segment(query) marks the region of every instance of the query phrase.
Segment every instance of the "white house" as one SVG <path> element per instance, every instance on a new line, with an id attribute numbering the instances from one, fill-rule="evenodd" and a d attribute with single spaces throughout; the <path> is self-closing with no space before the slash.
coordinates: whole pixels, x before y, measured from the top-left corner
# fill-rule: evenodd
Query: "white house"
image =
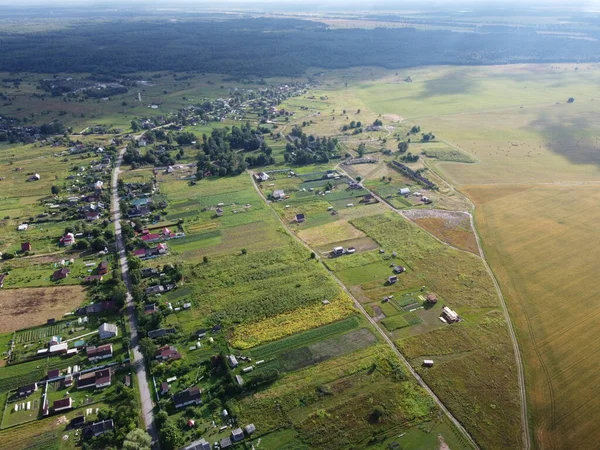
<path id="1" fill-rule="evenodd" d="M 118 329 L 116 325 L 107 323 L 103 323 L 99 328 L 98 331 L 100 339 L 105 339 L 117 336 L 118 334 Z"/>

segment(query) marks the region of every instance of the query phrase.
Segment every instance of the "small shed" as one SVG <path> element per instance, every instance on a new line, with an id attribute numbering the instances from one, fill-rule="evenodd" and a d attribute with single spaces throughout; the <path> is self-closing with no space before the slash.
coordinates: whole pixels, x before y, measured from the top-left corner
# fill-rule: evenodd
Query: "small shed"
<path id="1" fill-rule="evenodd" d="M 428 293 L 426 297 L 426 303 L 432 305 L 437 303 L 438 299 L 437 295 L 434 293 Z"/>
<path id="2" fill-rule="evenodd" d="M 26 252 L 28 252 L 32 250 L 32 246 L 30 242 L 23 242 L 25 243 L 21 243 L 21 251 Z"/>
<path id="3" fill-rule="evenodd" d="M 300 213 L 295 216 L 296 223 L 303 223 L 305 220 L 305 214 L 301 213 Z"/>
<path id="4" fill-rule="evenodd" d="M 395 275 L 393 276 L 388 277 L 388 284 L 393 284 L 397 282 L 398 281 L 398 277 Z"/>
<path id="5" fill-rule="evenodd" d="M 423 364 L 421 364 L 425 367 L 432 367 L 434 365 L 434 361 L 429 359 L 425 359 L 424 361 L 423 359 Z"/>

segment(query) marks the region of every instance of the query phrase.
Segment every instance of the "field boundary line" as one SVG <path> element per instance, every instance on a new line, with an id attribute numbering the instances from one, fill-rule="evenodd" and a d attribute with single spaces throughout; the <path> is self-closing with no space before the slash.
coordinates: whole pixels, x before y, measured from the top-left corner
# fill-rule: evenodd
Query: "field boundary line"
<path id="1" fill-rule="evenodd" d="M 352 298 L 355 306 L 376 330 L 392 350 L 405 366 L 418 383 L 432 398 L 441 410 L 474 448 L 479 450 L 479 446 L 460 422 L 456 419 L 439 398 L 427 384 L 413 368 L 386 333 L 381 328 L 378 324 L 368 313 L 356 298 L 335 274 L 323 263 L 322 259 L 317 256 L 317 260 L 340 286 L 344 292 Z M 285 223 L 272 207 L 256 184 L 253 172 L 248 171 L 254 187 L 256 191 L 267 205 L 271 211 L 279 221 L 288 235 L 292 237 L 304 247 L 317 255 L 315 251 L 291 231 Z"/>

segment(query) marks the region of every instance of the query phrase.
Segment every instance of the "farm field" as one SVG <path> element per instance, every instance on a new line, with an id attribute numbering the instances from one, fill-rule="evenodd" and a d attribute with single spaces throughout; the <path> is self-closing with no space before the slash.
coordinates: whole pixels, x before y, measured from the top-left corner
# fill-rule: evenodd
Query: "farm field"
<path id="1" fill-rule="evenodd" d="M 419 423 L 426 423 L 435 417 L 435 408 L 409 378 L 387 347 L 376 345 L 296 371 L 277 381 L 259 394 L 236 401 L 232 408 L 244 422 L 251 420 L 267 434 L 261 440 L 268 442 L 284 442 L 297 448 L 303 448 L 302 443 L 312 448 L 344 448 L 349 445 L 359 445 L 371 448 L 386 448 L 383 444 L 391 433 L 398 435 Z M 470 448 L 459 437 L 450 431 L 439 431 L 456 448 Z M 374 420 L 372 413 L 375 404 L 381 406 L 386 412 L 382 419 Z M 422 442 L 406 440 L 402 448 L 422 448 Z M 287 434 L 281 431 L 291 425 L 294 435 Z M 298 405 L 297 398 L 303 401 Z M 336 439 L 329 439 L 334 434 Z"/>
<path id="2" fill-rule="evenodd" d="M 85 289 L 81 286 L 61 286 L 59 287 L 33 288 L 21 288 L 17 290 L 7 289 L 0 289 L 0 306 L 3 312 L 3 318 L 0 322 L 0 332 L 3 333 L 46 323 L 47 319 L 54 318 L 60 318 L 64 313 L 72 311 L 85 300 Z"/>
<path id="3" fill-rule="evenodd" d="M 416 210 L 412 209 L 404 212 L 403 214 L 425 230 L 428 231 L 441 240 L 455 247 L 478 255 L 479 251 L 474 233 L 471 227 L 470 219 L 467 214 L 460 212 L 456 212 L 432 210 Z"/>
<path id="4" fill-rule="evenodd" d="M 397 114 L 432 131 L 476 160 L 472 165 L 429 159 L 427 164 L 449 180 L 475 204 L 475 223 L 482 239 L 485 254 L 499 282 L 515 324 L 526 367 L 528 402 L 534 441 L 541 448 L 563 449 L 589 446 L 600 437 L 594 418 L 600 407 L 595 383 L 585 383 L 595 367 L 586 356 L 597 351 L 600 342 L 588 336 L 587 321 L 597 313 L 597 304 L 587 300 L 597 296 L 597 265 L 593 260 L 597 240 L 592 239 L 599 212 L 598 183 L 599 166 L 596 87 L 600 76 L 598 65 L 555 64 L 551 65 L 520 65 L 470 68 L 446 67 L 412 69 L 398 74 L 398 78 L 410 72 L 414 83 L 400 84 L 389 72 L 381 71 L 370 77 L 356 75 L 354 94 L 377 112 Z"/>

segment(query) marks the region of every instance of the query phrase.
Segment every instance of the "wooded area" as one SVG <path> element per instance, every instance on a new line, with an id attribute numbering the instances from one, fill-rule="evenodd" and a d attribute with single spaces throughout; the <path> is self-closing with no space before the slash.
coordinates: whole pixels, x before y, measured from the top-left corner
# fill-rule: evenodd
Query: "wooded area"
<path id="1" fill-rule="evenodd" d="M 412 28 L 342 29 L 330 30 L 325 24 L 293 19 L 272 19 L 258 18 L 217 21 L 195 20 L 186 22 L 130 21 L 73 24 L 57 31 L 30 33 L 7 33 L 3 35 L 0 65 L 5 71 L 121 73 L 165 70 L 222 73 L 246 76 L 294 76 L 302 74 L 308 67 L 341 68 L 357 66 L 377 66 L 391 69 L 424 65 L 447 64 L 496 64 L 526 62 L 600 61 L 599 41 L 575 39 L 537 34 L 533 29 L 513 30 L 500 29 L 486 33 L 460 33 L 443 30 L 416 30 Z"/>

